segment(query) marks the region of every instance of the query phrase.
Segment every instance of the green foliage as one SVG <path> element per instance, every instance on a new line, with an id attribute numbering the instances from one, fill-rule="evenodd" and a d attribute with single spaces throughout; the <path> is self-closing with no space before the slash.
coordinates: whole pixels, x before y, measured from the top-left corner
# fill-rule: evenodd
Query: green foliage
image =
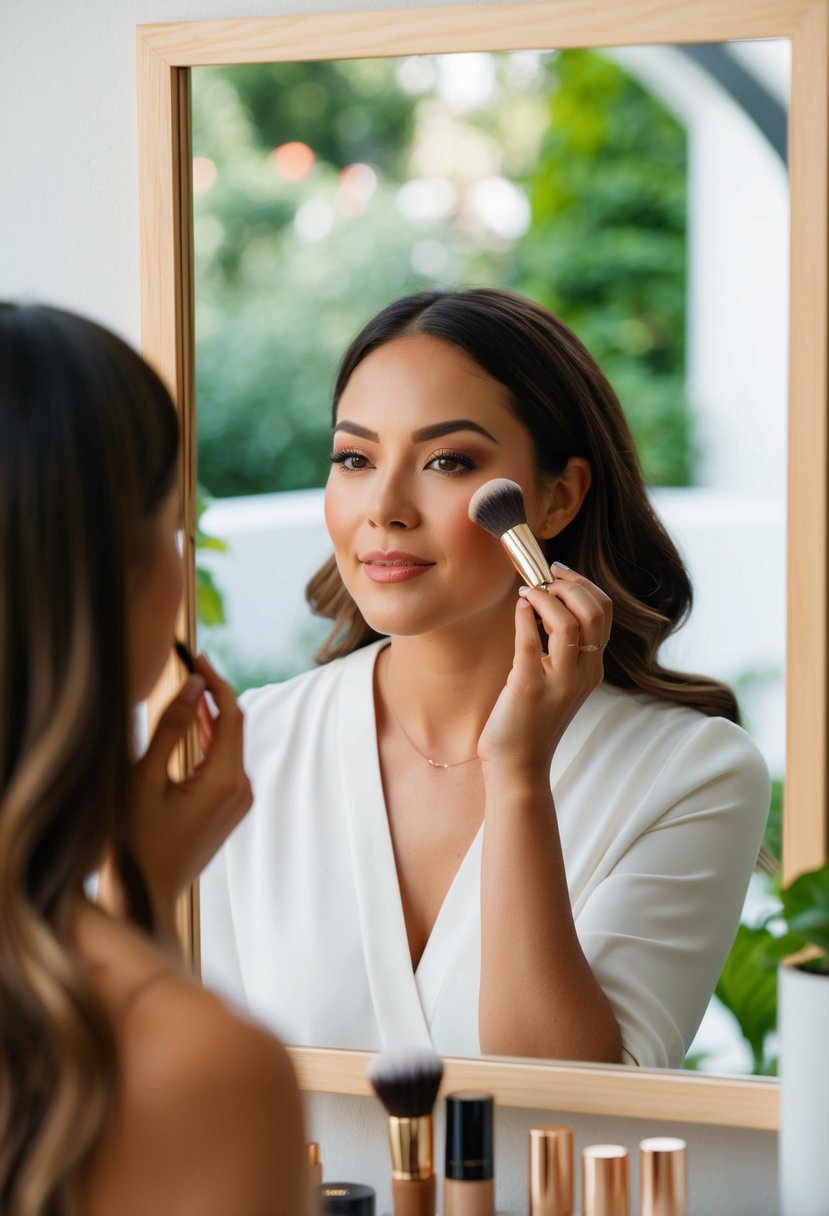
<path id="1" fill-rule="evenodd" d="M 754 926 L 741 925 L 716 988 L 716 996 L 734 1016 L 751 1051 L 754 1073 L 773 1074 L 777 1071 L 777 1059 L 769 1050 L 769 1039 L 777 1025 L 777 964 L 784 959 L 805 953 L 799 967 L 829 975 L 829 861 L 823 866 L 801 875 L 786 887 L 777 889 L 781 907 Z"/>
<path id="2" fill-rule="evenodd" d="M 217 625 L 225 623 L 226 619 L 222 594 L 216 584 L 211 572 L 196 563 L 196 610 L 197 620 L 200 625 Z M 197 488 L 197 513 L 195 546 L 197 555 L 200 550 L 227 552 L 227 543 L 206 533 L 201 526 L 201 519 L 204 511 L 209 504 L 209 498 L 200 484 Z"/>
<path id="3" fill-rule="evenodd" d="M 515 287 L 548 306 L 578 333 L 614 385 L 635 435 L 647 477 L 654 484 L 689 485 L 693 466 L 693 443 L 684 394 L 686 143 L 682 128 L 669 112 L 614 64 L 588 51 L 565 51 L 550 64 L 549 126 L 535 171 L 526 179 L 533 212 L 532 226 L 516 250 Z"/>
<path id="4" fill-rule="evenodd" d="M 772 918 L 784 926 L 784 932 L 767 940 L 765 953 L 768 964 L 808 950 L 811 956 L 801 964 L 804 968 L 829 974 L 829 861 L 820 868 L 803 874 L 780 892 L 782 910 Z"/>
<path id="5" fill-rule="evenodd" d="M 754 1073 L 767 1074 L 776 1072 L 776 1060 L 766 1054 L 767 1038 L 776 1027 L 777 993 L 777 974 L 765 966 L 765 951 L 769 935 L 767 929 L 741 924 L 716 988 L 715 995 L 737 1020 L 742 1034 L 751 1049 Z"/>
<path id="6" fill-rule="evenodd" d="M 398 62 L 384 59 L 197 69 L 193 75 L 194 155 L 212 159 L 218 172 L 213 187 L 195 197 L 199 478 L 217 497 L 321 485 L 326 476 L 331 389 L 340 355 L 363 322 L 393 298 L 428 287 L 477 283 L 510 286 L 546 302 L 579 332 L 615 385 L 629 416 L 647 477 L 654 483 L 686 484 L 693 456 L 683 396 L 685 147 L 682 129 L 617 67 L 586 51 L 543 56 L 546 71 L 521 84 L 509 56 L 492 58 L 494 87 L 488 101 L 455 111 L 436 92 L 406 92 L 398 82 Z M 502 238 L 472 220 L 463 205 L 474 183 L 457 146 L 488 174 L 524 183 L 533 204 L 533 225 L 522 239 Z M 457 204 L 436 218 L 408 218 L 399 205 L 399 190 L 410 178 L 437 176 L 456 192 Z M 296 140 L 313 149 L 314 167 L 297 182 L 279 175 L 272 150 Z M 356 208 L 342 204 L 342 170 L 356 163 L 369 166 L 376 183 Z"/>
<path id="7" fill-rule="evenodd" d="M 354 162 L 369 162 L 386 175 L 401 176 L 404 156 L 412 137 L 413 109 L 411 99 L 402 93 L 395 80 L 394 60 L 380 59 L 244 65 L 220 69 L 198 69 L 218 73 L 234 88 L 242 106 L 250 118 L 255 142 L 268 151 L 286 142 L 301 141 L 313 148 L 318 158 L 339 170 Z"/>

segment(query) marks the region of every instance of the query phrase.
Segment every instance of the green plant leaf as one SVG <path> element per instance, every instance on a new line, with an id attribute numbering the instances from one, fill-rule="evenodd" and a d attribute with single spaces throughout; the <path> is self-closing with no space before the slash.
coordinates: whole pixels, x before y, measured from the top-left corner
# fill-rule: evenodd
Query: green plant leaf
<path id="1" fill-rule="evenodd" d="M 196 597 L 197 614 L 199 622 L 204 625 L 215 625 L 224 624 L 226 620 L 222 596 L 215 584 L 211 573 L 201 568 L 197 568 L 196 573 L 197 580 Z"/>
<path id="2" fill-rule="evenodd" d="M 222 552 L 228 552 L 228 543 L 218 538 L 207 534 L 197 527 L 196 536 L 196 548 Z"/>
<path id="3" fill-rule="evenodd" d="M 765 1056 L 764 1052 L 766 1036 L 776 1027 L 777 1011 L 777 976 L 774 970 L 758 965 L 758 960 L 763 957 L 773 939 L 766 928 L 752 928 L 741 923 L 716 988 L 716 996 L 733 1015 L 752 1051 L 755 1073 L 764 1071 Z"/>
<path id="4" fill-rule="evenodd" d="M 803 945 L 816 945 L 823 951 L 829 954 L 829 861 L 820 868 L 802 875 L 780 893 L 783 909 L 782 916 L 792 933 L 800 936 Z"/>
<path id="5" fill-rule="evenodd" d="M 782 960 L 800 952 L 804 946 L 804 940 L 799 934 L 791 933 L 785 933 L 778 935 L 769 934 L 767 941 L 759 946 L 757 956 L 757 965 L 769 969 L 775 969 Z"/>

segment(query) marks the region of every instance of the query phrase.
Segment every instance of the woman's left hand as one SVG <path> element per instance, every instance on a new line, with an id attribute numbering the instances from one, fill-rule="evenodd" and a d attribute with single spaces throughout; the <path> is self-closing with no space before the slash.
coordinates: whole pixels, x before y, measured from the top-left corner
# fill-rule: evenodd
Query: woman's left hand
<path id="1" fill-rule="evenodd" d="M 479 755 L 484 762 L 507 763 L 527 772 L 548 773 L 553 753 L 572 717 L 603 678 L 603 652 L 610 635 L 613 605 L 607 594 L 585 577 L 558 564 L 553 570 L 556 579 L 545 588 L 521 588 L 515 616 L 515 652 L 511 672 L 485 726 L 479 744 Z M 536 616 L 540 619 L 548 636 L 547 653 L 543 652 Z"/>

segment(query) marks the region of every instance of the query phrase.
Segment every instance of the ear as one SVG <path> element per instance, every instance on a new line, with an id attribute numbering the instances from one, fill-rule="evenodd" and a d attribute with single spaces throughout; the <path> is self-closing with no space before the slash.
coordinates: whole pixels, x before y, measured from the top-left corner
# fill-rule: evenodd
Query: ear
<path id="1" fill-rule="evenodd" d="M 592 471 L 587 461 L 581 457 L 571 457 L 560 475 L 548 479 L 545 490 L 543 514 L 537 534 L 546 540 L 559 534 L 576 516 L 580 509 L 592 482 Z"/>

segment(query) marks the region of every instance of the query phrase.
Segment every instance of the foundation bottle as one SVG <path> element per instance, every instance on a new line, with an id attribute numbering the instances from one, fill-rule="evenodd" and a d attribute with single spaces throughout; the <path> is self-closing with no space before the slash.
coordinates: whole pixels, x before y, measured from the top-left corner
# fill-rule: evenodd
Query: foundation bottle
<path id="1" fill-rule="evenodd" d="M 446 1096 L 446 1141 L 443 1216 L 494 1216 L 493 1098 L 491 1094 L 473 1093 L 455 1093 Z"/>
<path id="2" fill-rule="evenodd" d="M 629 1216 L 629 1205 L 628 1152 L 622 1145 L 593 1145 L 584 1150 L 582 1156 L 582 1216 Z"/>
<path id="3" fill-rule="evenodd" d="M 572 1129 L 566 1125 L 550 1125 L 530 1129 L 529 1135 L 528 1198 L 528 1216 L 573 1216 L 573 1160 L 574 1154 Z"/>
<path id="4" fill-rule="evenodd" d="M 687 1148 L 684 1140 L 673 1138 L 651 1138 L 640 1141 L 640 1216 L 687 1216 L 688 1203 L 687 1194 Z"/>

